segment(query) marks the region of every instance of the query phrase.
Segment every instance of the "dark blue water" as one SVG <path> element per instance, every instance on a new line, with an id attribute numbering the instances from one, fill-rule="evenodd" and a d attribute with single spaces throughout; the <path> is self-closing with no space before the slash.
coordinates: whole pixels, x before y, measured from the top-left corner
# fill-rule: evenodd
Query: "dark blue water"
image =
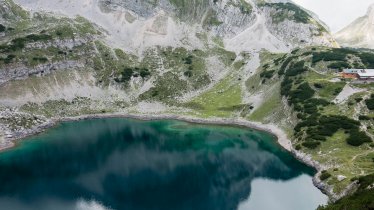
<path id="1" fill-rule="evenodd" d="M 314 171 L 299 162 L 277 145 L 274 137 L 266 133 L 247 129 L 218 126 L 206 126 L 174 121 L 141 121 L 125 119 L 99 119 L 76 122 L 64 123 L 45 133 L 22 142 L 18 147 L 0 154 L 0 209 L 33 209 L 37 210 L 50 209 L 73 209 L 178 210 L 232 210 L 237 209 L 272 210 L 311 210 L 326 202 L 326 197 L 312 185 L 311 177 Z"/>

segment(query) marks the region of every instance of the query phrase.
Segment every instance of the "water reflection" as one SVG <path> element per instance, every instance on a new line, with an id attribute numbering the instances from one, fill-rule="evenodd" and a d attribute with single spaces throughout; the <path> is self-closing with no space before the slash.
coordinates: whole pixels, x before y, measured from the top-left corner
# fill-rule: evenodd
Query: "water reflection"
<path id="1" fill-rule="evenodd" d="M 0 155 L 0 206 L 10 209 L 81 209 L 89 208 L 100 209 L 104 208 L 133 210 L 152 209 L 168 210 L 207 209 L 225 210 L 236 209 L 250 198 L 251 191 L 256 192 L 261 186 L 254 186 L 252 181 L 256 178 L 267 178 L 270 182 L 291 180 L 304 174 L 308 183 L 300 186 L 304 192 L 321 194 L 310 183 L 310 175 L 313 171 L 301 164 L 277 146 L 271 136 L 261 132 L 235 128 L 194 125 L 173 121 L 161 121 L 145 122 L 121 119 L 102 119 L 79 122 L 66 123 L 44 134 L 24 143 L 18 148 Z M 306 209 L 313 209 L 325 200 L 323 195 L 320 200 L 310 200 L 306 194 L 295 198 L 304 200 Z M 269 196 L 265 194 L 255 201 L 259 202 Z M 282 202 L 272 196 L 272 202 Z M 283 185 L 282 189 L 287 189 L 290 185 Z M 268 190 L 273 186 L 264 184 Z"/>

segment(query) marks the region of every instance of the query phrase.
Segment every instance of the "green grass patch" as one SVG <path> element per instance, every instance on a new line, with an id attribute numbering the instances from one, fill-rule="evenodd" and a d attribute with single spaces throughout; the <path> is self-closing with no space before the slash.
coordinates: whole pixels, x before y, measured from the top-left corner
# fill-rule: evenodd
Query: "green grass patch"
<path id="1" fill-rule="evenodd" d="M 273 88 L 270 94 L 259 107 L 257 107 L 255 111 L 249 116 L 249 119 L 255 121 L 262 122 L 266 119 L 264 118 L 271 116 L 274 111 L 278 109 L 281 105 L 282 102 L 281 99 L 279 84 L 274 86 L 276 87 L 274 88 Z"/>
<path id="2" fill-rule="evenodd" d="M 232 77 L 228 76 L 217 84 L 211 89 L 206 92 L 195 98 L 191 102 L 194 104 L 196 104 L 201 107 L 201 110 L 197 110 L 202 116 L 207 117 L 227 117 L 233 114 L 231 112 L 226 110 L 235 106 L 242 105 L 242 92 L 241 85 L 236 82 L 234 82 Z"/>

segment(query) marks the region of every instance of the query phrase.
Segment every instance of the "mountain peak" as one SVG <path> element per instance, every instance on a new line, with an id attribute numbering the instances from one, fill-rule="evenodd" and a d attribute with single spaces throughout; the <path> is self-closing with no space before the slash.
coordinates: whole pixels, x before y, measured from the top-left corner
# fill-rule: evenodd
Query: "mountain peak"
<path id="1" fill-rule="evenodd" d="M 367 14 L 367 16 L 369 17 L 369 21 L 370 19 L 374 24 L 374 4 L 371 4 L 368 9 Z"/>
<path id="2" fill-rule="evenodd" d="M 374 4 L 373 4 L 369 6 L 369 7 L 366 15 L 357 19 L 352 23 L 342 30 L 338 32 L 335 36 L 336 39 L 342 46 L 353 47 L 374 48 Z"/>

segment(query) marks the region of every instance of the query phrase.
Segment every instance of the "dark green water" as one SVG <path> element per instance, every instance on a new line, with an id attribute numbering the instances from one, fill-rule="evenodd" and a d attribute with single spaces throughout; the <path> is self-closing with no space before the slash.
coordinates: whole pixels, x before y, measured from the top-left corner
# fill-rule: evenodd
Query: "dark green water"
<path id="1" fill-rule="evenodd" d="M 232 210 L 236 209 L 273 210 L 311 210 L 326 202 L 326 197 L 312 185 L 311 176 L 314 171 L 297 161 L 277 145 L 274 137 L 266 133 L 247 129 L 218 126 L 206 126 L 174 121 L 141 121 L 125 119 L 100 119 L 65 123 L 43 134 L 22 142 L 18 147 L 0 154 L 0 209 L 33 209 L 37 210 L 50 209 L 56 210 L 85 209 L 154 210 Z"/>

